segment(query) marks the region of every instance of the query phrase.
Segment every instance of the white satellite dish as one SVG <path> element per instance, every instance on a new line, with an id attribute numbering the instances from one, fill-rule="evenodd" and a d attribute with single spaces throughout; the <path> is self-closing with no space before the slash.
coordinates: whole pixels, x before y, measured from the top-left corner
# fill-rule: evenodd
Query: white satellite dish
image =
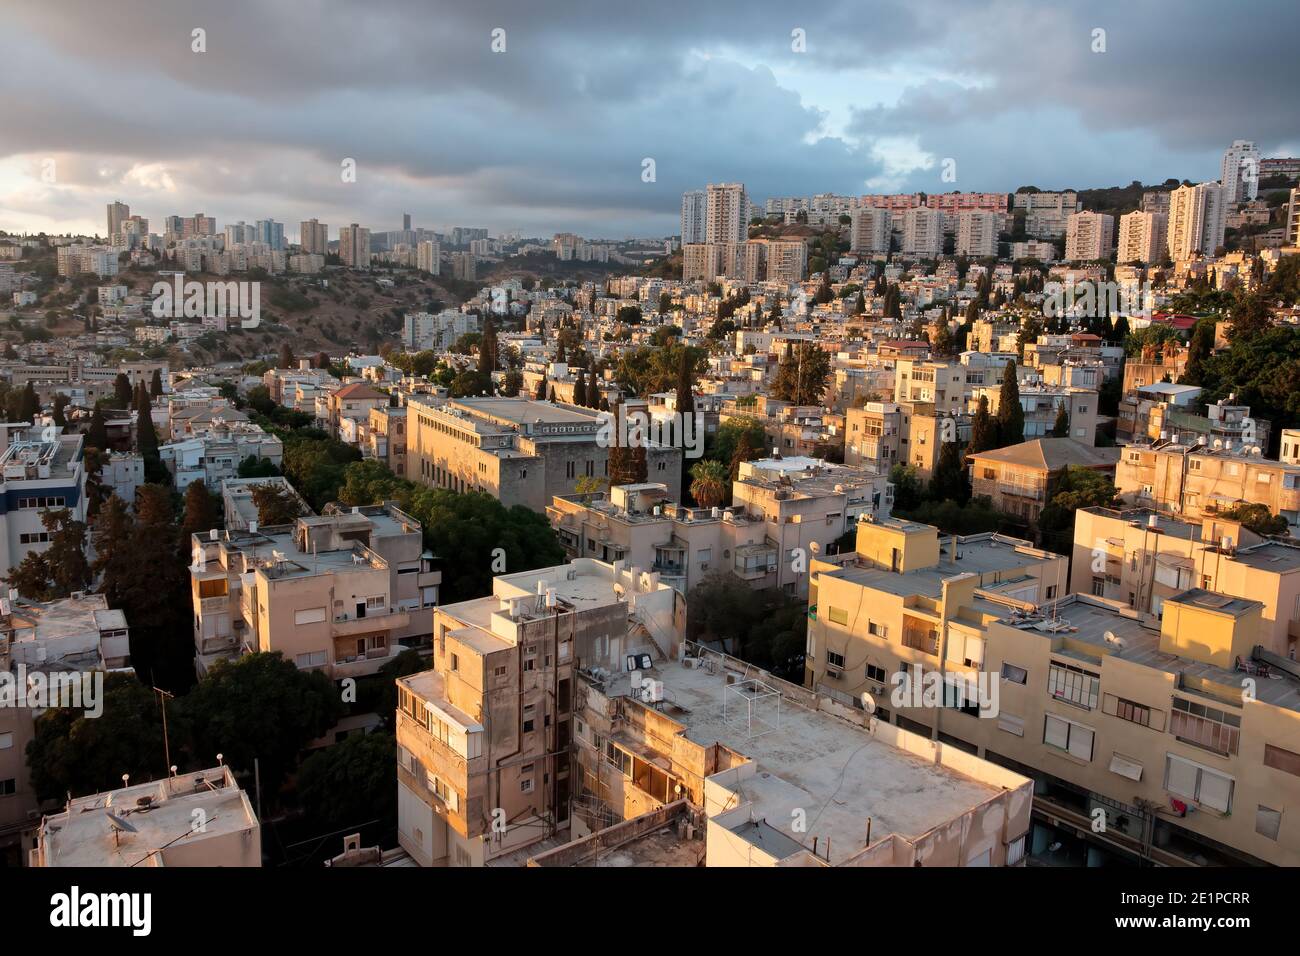
<path id="1" fill-rule="evenodd" d="M 876 711 L 876 703 L 873 695 L 868 692 L 863 692 L 861 696 L 861 701 L 865 712 L 873 715 Z"/>

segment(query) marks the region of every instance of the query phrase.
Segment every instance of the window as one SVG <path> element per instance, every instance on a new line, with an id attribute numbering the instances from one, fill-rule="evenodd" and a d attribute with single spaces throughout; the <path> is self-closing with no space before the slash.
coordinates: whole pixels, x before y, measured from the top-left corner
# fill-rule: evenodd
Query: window
<path id="1" fill-rule="evenodd" d="M 1099 677 L 1087 671 L 1068 665 L 1053 663 L 1049 669 L 1048 693 L 1053 697 L 1086 709 L 1095 709 L 1098 701 Z"/>
<path id="2" fill-rule="evenodd" d="M 327 652 L 323 650 L 296 655 L 295 662 L 300 669 L 305 668 L 323 666 L 327 663 Z"/>
<path id="3" fill-rule="evenodd" d="M 1300 777 L 1300 754 L 1269 744 L 1265 744 L 1264 765 Z"/>
<path id="4" fill-rule="evenodd" d="M 450 655 L 450 671 L 458 671 L 459 665 L 458 655 L 454 653 Z"/>
<path id="5" fill-rule="evenodd" d="M 1057 585 L 1052 585 L 1047 587 L 1046 592 L 1046 599 L 1051 600 L 1055 599 L 1057 595 Z"/>
<path id="6" fill-rule="evenodd" d="M 1166 773 L 1164 787 L 1169 793 L 1195 802 L 1206 808 L 1225 813 L 1230 810 L 1235 780 L 1230 777 L 1181 757 L 1167 753 Z"/>
<path id="7" fill-rule="evenodd" d="M 835 652 L 827 651 L 826 658 L 827 665 L 843 669 L 845 661 L 844 656 Z"/>
<path id="8" fill-rule="evenodd" d="M 1116 698 L 1116 709 L 1114 715 L 1122 719 L 1145 726 L 1150 726 L 1151 718 L 1150 708 L 1122 698 Z"/>
<path id="9" fill-rule="evenodd" d="M 1007 662 L 1003 662 L 1001 670 L 1001 679 L 1022 685 L 1027 684 L 1027 671 L 1026 669 Z"/>
<path id="10" fill-rule="evenodd" d="M 1219 754 L 1228 755 L 1237 753 L 1240 736 L 1240 717 L 1221 710 L 1180 698 L 1174 697 L 1170 721 L 1170 732 L 1181 741 Z"/>
<path id="11" fill-rule="evenodd" d="M 16 791 L 16 780 L 12 778 L 0 779 L 0 797 L 13 795 Z"/>
<path id="12" fill-rule="evenodd" d="M 1045 718 L 1044 743 L 1080 759 L 1090 761 L 1092 757 L 1094 734 L 1093 729 L 1048 713 Z"/>
<path id="13" fill-rule="evenodd" d="M 1100 577 L 1096 576 L 1092 578 L 1091 592 L 1093 596 L 1104 597 L 1105 585 L 1105 577 Z"/>
<path id="14" fill-rule="evenodd" d="M 326 608 L 322 607 L 302 609 L 295 611 L 295 625 L 304 625 L 324 622 L 326 619 Z"/>
<path id="15" fill-rule="evenodd" d="M 828 609 L 828 617 L 831 623 L 842 625 L 848 625 L 848 614 L 847 610 L 830 606 Z"/>
<path id="16" fill-rule="evenodd" d="M 1024 737 L 1024 718 L 1004 712 L 1000 712 L 997 718 L 997 725 L 1001 730 L 1019 737 Z"/>
<path id="17" fill-rule="evenodd" d="M 12 733 L 4 733 L 0 735 L 0 750 L 11 749 L 13 746 L 13 742 L 14 738 Z"/>
<path id="18" fill-rule="evenodd" d="M 523 722 L 522 729 L 524 733 L 529 733 L 533 732 L 535 724 L 535 719 L 528 719 Z"/>
<path id="19" fill-rule="evenodd" d="M 1257 805 L 1256 832 L 1271 840 L 1276 841 L 1280 832 L 1281 812 L 1262 805 Z"/>
<path id="20" fill-rule="evenodd" d="M 866 678 L 881 684 L 887 683 L 887 677 L 886 670 L 882 667 L 871 664 L 866 664 Z"/>
<path id="21" fill-rule="evenodd" d="M 387 606 L 387 602 L 386 597 L 382 595 L 367 597 L 366 603 L 367 609 L 381 609 Z"/>
<path id="22" fill-rule="evenodd" d="M 884 638 L 887 637 L 887 628 L 885 625 L 875 622 L 868 622 L 868 633 L 873 636 Z"/>

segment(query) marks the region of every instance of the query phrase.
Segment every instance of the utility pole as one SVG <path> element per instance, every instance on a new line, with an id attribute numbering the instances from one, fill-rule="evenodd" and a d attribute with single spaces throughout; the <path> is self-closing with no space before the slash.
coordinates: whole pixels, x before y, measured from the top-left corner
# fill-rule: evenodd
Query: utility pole
<path id="1" fill-rule="evenodd" d="M 174 695 L 154 685 L 153 690 L 159 694 L 162 713 L 162 717 L 164 740 L 165 759 L 168 776 L 170 777 L 172 773 L 172 765 L 170 760 L 169 743 L 167 724 L 166 701 L 169 699 L 174 699 Z"/>

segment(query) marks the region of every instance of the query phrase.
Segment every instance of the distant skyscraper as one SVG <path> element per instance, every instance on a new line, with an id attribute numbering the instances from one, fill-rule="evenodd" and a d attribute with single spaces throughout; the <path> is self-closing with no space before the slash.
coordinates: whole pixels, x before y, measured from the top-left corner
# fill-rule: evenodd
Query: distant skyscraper
<path id="1" fill-rule="evenodd" d="M 328 226 L 314 218 L 310 220 L 300 222 L 300 244 L 303 254 L 327 254 L 328 244 Z"/>
<path id="2" fill-rule="evenodd" d="M 683 245 L 701 243 L 705 241 L 706 203 L 706 194 L 704 190 L 692 190 L 684 193 L 682 198 L 681 215 L 681 241 Z"/>
<path id="3" fill-rule="evenodd" d="M 1091 261 L 1109 259 L 1111 254 L 1114 241 L 1114 220 L 1113 216 L 1092 212 L 1076 212 L 1067 219 L 1065 259 L 1069 261 Z"/>
<path id="4" fill-rule="evenodd" d="M 1168 215 L 1164 212 L 1153 212 L 1135 211 L 1121 217 L 1116 262 L 1121 265 L 1134 263 L 1149 264 L 1162 261 L 1167 253 L 1167 233 Z"/>
<path id="5" fill-rule="evenodd" d="M 129 205 L 116 201 L 107 205 L 107 226 L 108 230 L 107 237 L 110 242 L 120 233 L 122 223 L 130 216 Z"/>
<path id="6" fill-rule="evenodd" d="M 891 215 L 888 209 L 865 206 L 854 210 L 852 214 L 851 239 L 851 251 L 869 254 L 888 253 L 890 248 L 891 228 Z"/>
<path id="7" fill-rule="evenodd" d="M 1220 182 L 1224 191 L 1223 200 L 1224 204 L 1252 200 L 1257 197 L 1260 165 L 1260 151 L 1253 142 L 1237 140 L 1224 153 L 1222 161 Z"/>
<path id="8" fill-rule="evenodd" d="M 982 210 L 966 210 L 959 213 L 955 249 L 957 255 L 977 258 L 996 257 L 998 250 L 998 228 L 999 214 Z"/>
<path id="9" fill-rule="evenodd" d="M 906 254 L 928 259 L 939 257 L 943 252 L 942 214 L 939 210 L 926 207 L 917 207 L 905 211 L 903 218 L 903 242 L 902 251 Z"/>
<path id="10" fill-rule="evenodd" d="M 1219 183 L 1209 182 L 1191 186 L 1182 186 L 1172 192 L 1167 232 L 1169 256 L 1173 261 L 1186 260 L 1197 254 L 1211 256 L 1223 244 L 1226 214 L 1223 189 Z"/>
<path id="11" fill-rule="evenodd" d="M 370 264 L 370 233 L 369 229 L 354 223 L 349 226 L 340 227 L 339 234 L 339 254 L 344 264 L 356 268 L 368 268 Z"/>
<path id="12" fill-rule="evenodd" d="M 739 183 L 708 184 L 706 198 L 705 243 L 744 242 L 748 236 L 748 215 L 749 205 L 744 185 Z"/>
<path id="13" fill-rule="evenodd" d="M 411 215 L 408 213 L 403 213 L 403 231 L 411 231 Z"/>
<path id="14" fill-rule="evenodd" d="M 283 223 L 268 219 L 256 221 L 257 241 L 264 243 L 273 250 L 280 251 L 284 249 Z"/>
<path id="15" fill-rule="evenodd" d="M 1286 233 L 1286 245 L 1293 247 L 1300 247 L 1300 187 L 1290 189 Z"/>
<path id="16" fill-rule="evenodd" d="M 426 240 L 419 243 L 417 247 L 417 268 L 435 275 L 440 275 L 440 243 L 430 240 Z"/>

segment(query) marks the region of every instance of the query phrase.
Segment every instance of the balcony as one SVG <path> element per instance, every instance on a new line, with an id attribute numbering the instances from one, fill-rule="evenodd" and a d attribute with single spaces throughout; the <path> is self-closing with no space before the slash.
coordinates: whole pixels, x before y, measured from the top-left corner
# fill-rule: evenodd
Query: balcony
<path id="1" fill-rule="evenodd" d="M 410 615 L 408 611 L 395 608 L 388 607 L 380 609 L 368 609 L 364 616 L 357 616 L 354 611 L 336 616 L 332 626 L 332 634 L 335 638 L 368 634 L 377 631 L 384 631 L 406 627 L 410 622 Z"/>
<path id="2" fill-rule="evenodd" d="M 998 482 L 997 489 L 1001 495 L 1022 498 L 1030 500 L 1039 501 L 1043 500 L 1043 488 L 1039 486 L 1027 486 Z"/>

